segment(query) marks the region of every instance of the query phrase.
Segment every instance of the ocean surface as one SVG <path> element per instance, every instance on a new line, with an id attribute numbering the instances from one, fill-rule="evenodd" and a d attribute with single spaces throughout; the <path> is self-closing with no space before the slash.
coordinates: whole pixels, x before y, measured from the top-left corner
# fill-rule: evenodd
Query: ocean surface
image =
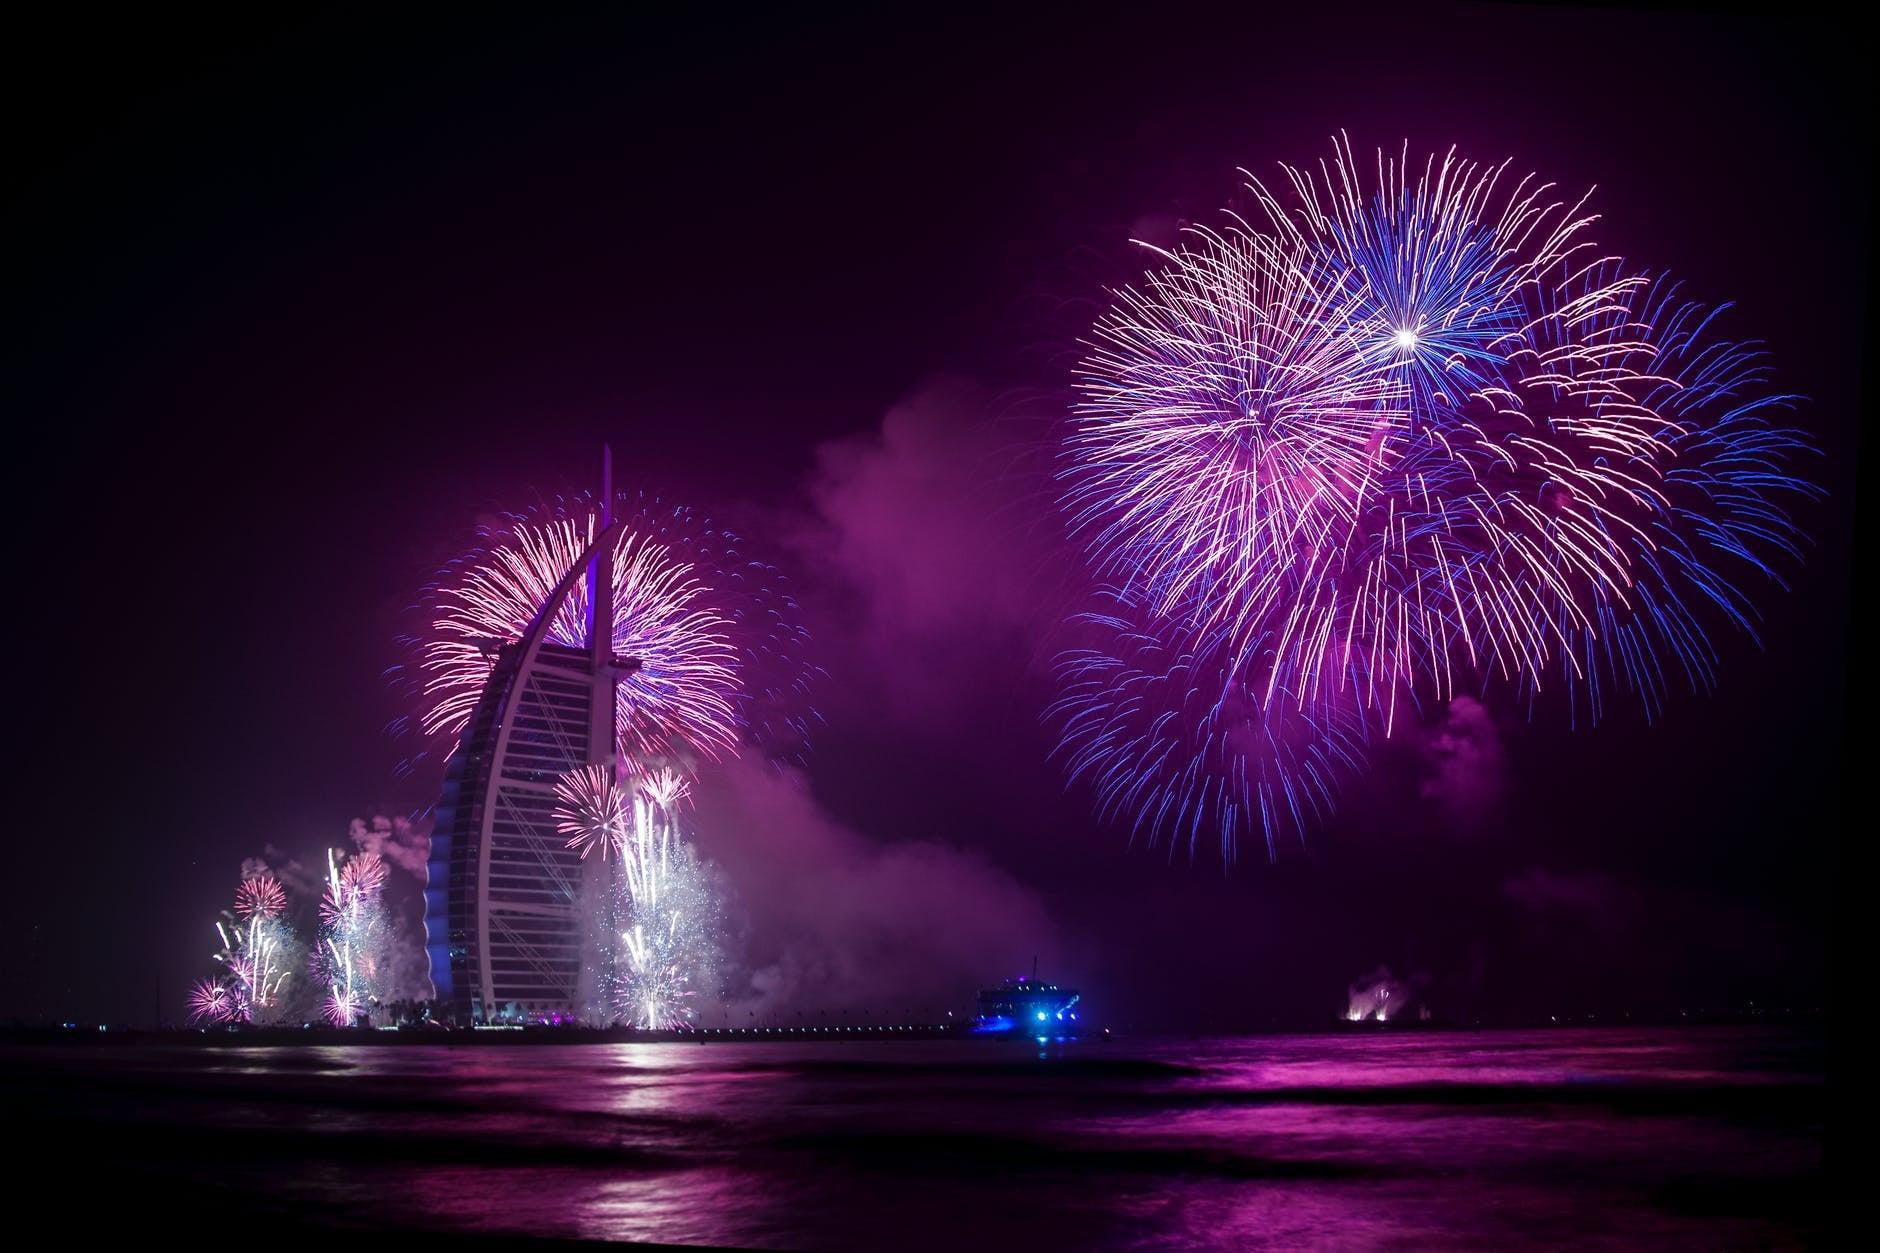
<path id="1" fill-rule="evenodd" d="M 90 1205 L 58 1202 L 79 1230 L 122 1225 L 264 1249 L 270 1231 L 472 1233 L 791 1249 L 1511 1248 L 1537 1246 L 1731 1249 L 1800 1247 L 1827 1242 L 1821 1141 L 1829 1099 L 1819 1032 L 1776 1028 L 1712 1028 L 1339 1034 L 1031 1046 L 960 1040 L 834 1043 L 202 1048 L 178 1045 L 10 1045 L 0 1049 L 0 1086 L 11 1144 L 29 1149 L 6 1168 L 18 1198 L 91 1197 Z"/>

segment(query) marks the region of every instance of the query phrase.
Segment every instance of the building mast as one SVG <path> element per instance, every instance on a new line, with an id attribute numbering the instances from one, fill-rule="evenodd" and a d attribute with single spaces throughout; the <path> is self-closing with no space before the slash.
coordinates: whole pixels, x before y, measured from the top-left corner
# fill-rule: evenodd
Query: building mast
<path id="1" fill-rule="evenodd" d="M 614 603 L 613 543 L 591 556 L 587 572 L 588 630 L 592 683 L 588 745 L 588 762 L 612 768 L 617 765 L 618 743 L 615 690 L 618 677 L 613 647 Z M 607 531 L 612 526 L 614 498 L 611 446 L 603 442 L 603 476 L 595 534 Z"/>

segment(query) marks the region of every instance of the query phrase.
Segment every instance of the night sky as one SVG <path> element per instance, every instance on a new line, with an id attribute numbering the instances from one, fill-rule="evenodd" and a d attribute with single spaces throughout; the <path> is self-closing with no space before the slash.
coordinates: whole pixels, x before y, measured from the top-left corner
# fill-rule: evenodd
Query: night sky
<path id="1" fill-rule="evenodd" d="M 632 16 L 430 17 L 327 11 L 240 25 L 93 22 L 13 31 L 9 111 L 7 398 L 15 671 L 23 675 L 0 1018 L 148 1021 L 178 1011 L 245 856 L 342 844 L 350 818 L 425 808 L 425 772 L 399 780 L 398 698 L 384 677 L 416 590 L 490 512 L 593 486 L 603 439 L 615 447 L 621 484 L 693 504 L 738 529 L 795 578 L 817 644 L 822 732 L 803 780 L 731 770 L 699 801 L 700 844 L 737 878 L 740 915 L 775 957 L 807 934 L 856 965 L 826 987 L 799 986 L 780 1008 L 894 1003 L 901 987 L 960 989 L 1044 962 L 1119 1026 L 1194 1029 L 1318 1022 L 1343 1007 L 1346 984 L 1385 964 L 1456 1018 L 1823 1004 L 1842 820 L 1847 639 L 1872 153 L 1856 41 L 1817 19 L 1416 6 L 1217 21 L 1183 7 L 1100 21 L 1065 10 L 647 25 Z M 1815 543 L 1789 594 L 1766 591 L 1763 647 L 1726 637 L 1718 692 L 1675 695 L 1656 727 L 1626 708 L 1591 734 L 1493 697 L 1473 733 L 1486 794 L 1457 809 L 1432 764 L 1442 710 L 1383 750 L 1331 820 L 1269 862 L 1131 848 L 1048 758 L 1048 667 L 1065 571 L 1039 467 L 1083 328 L 1146 258 L 1127 242 L 1216 218 L 1250 170 L 1325 158 L 1340 128 L 1358 148 L 1460 149 L 1596 193 L 1601 243 L 1738 307 L 1735 331 L 1766 339 L 1824 454 L 1811 468 L 1831 495 L 1800 515 Z"/>

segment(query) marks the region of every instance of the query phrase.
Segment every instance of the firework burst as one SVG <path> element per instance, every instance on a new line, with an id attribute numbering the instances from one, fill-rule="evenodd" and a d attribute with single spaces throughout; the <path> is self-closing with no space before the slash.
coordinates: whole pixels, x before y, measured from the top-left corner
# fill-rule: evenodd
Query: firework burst
<path id="1" fill-rule="evenodd" d="M 353 979 L 350 964 L 350 954 L 334 953 L 336 964 L 334 977 L 322 1006 L 322 1011 L 329 1024 L 336 1027 L 350 1027 L 356 1025 L 362 1016 L 369 1012 L 369 1003 L 362 989 Z"/>
<path id="2" fill-rule="evenodd" d="M 277 918 L 285 911 L 287 903 L 286 893 L 279 881 L 270 873 L 263 873 L 243 879 L 237 890 L 234 911 L 239 919 L 248 920 L 258 916 L 269 920 Z"/>
<path id="3" fill-rule="evenodd" d="M 728 620 L 712 606 L 693 567 L 663 543 L 626 531 L 613 548 L 612 563 L 616 612 L 611 634 L 614 654 L 640 663 L 618 686 L 618 724 L 622 751 L 635 761 L 715 759 L 736 747 L 736 655 L 727 638 Z M 424 732 L 454 740 L 468 721 L 501 649 L 519 640 L 565 574 L 577 564 L 593 537 L 593 516 L 516 523 L 506 535 L 457 569 L 437 592 L 432 634 L 423 644 Z M 586 589 L 578 585 L 553 618 L 547 636 L 552 643 L 584 648 L 588 637 Z"/>
<path id="4" fill-rule="evenodd" d="M 188 999 L 189 1019 L 192 1023 L 207 1025 L 219 1024 L 235 1020 L 238 1016 L 236 995 L 229 985 L 218 979 L 202 979 L 193 985 Z"/>
<path id="5" fill-rule="evenodd" d="M 630 822 L 630 802 L 626 790 L 620 786 L 613 767 L 590 765 L 561 777 L 556 784 L 554 818 L 558 831 L 567 837 L 566 846 L 578 850 L 584 860 L 597 850 L 604 860 L 623 845 Z"/>
<path id="6" fill-rule="evenodd" d="M 1296 824 L 1306 807 L 1272 798 L 1305 796 L 1317 808 L 1373 729 L 1390 734 L 1401 707 L 1501 683 L 1531 701 L 1555 686 L 1598 717 L 1610 687 L 1630 687 L 1653 714 L 1676 673 L 1701 690 L 1715 675 L 1710 623 L 1754 629 L 1743 577 L 1769 579 L 1800 547 L 1788 504 L 1816 490 L 1788 468 L 1809 442 L 1775 418 L 1794 398 L 1769 394 L 1760 351 L 1710 336 L 1711 313 L 1598 251 L 1585 203 L 1496 165 L 1380 154 L 1368 174 L 1343 141 L 1316 173 L 1284 167 L 1279 193 L 1253 181 L 1254 212 L 1221 231 L 1198 228 L 1094 325 L 1066 447 L 1064 504 L 1107 601 L 1127 610 L 1089 615 L 1110 640 L 1064 658 L 1058 716 L 1071 769 L 1154 835 L 1218 825 L 1231 854 L 1234 826 Z"/>
<path id="7" fill-rule="evenodd" d="M 611 505 L 624 530 L 615 548 L 615 653 L 641 663 L 619 688 L 620 748 L 636 766 L 669 764 L 687 768 L 740 751 L 781 763 L 804 763 L 817 716 L 807 697 L 819 670 L 809 658 L 809 637 L 791 583 L 779 569 L 755 556 L 745 538 L 691 511 L 642 494 L 622 492 Z M 484 530 L 479 546 L 444 569 L 421 597 L 422 631 L 401 641 L 410 661 L 390 672 L 418 713 L 393 725 L 414 728 L 445 753 L 454 745 L 502 648 L 520 638 L 541 603 L 584 549 L 601 506 L 592 498 L 578 495 L 525 515 L 510 515 Z M 551 624 L 551 643 L 586 646 L 586 589 L 583 585 Z M 401 771 L 431 754 L 422 749 Z"/>
<path id="8" fill-rule="evenodd" d="M 1072 627 L 1084 642 L 1057 657 L 1060 697 L 1046 714 L 1060 725 L 1059 753 L 1070 775 L 1093 786 L 1101 815 L 1130 824 L 1132 838 L 1169 838 L 1171 850 L 1184 844 L 1192 856 L 1205 834 L 1217 836 L 1223 861 L 1233 861 L 1239 840 L 1250 835 L 1263 838 L 1272 856 L 1281 833 L 1297 834 L 1331 812 L 1339 785 L 1362 767 L 1365 754 L 1364 712 L 1351 700 L 1322 700 L 1305 709 L 1283 689 L 1272 697 L 1251 687 L 1208 635 L 1165 628 L 1159 637 L 1140 608 L 1119 601 L 1080 617 Z"/>
<path id="9" fill-rule="evenodd" d="M 810 699 L 811 686 L 821 672 L 810 657 L 810 637 L 790 579 L 775 565 L 761 558 L 751 540 L 689 508 L 644 493 L 620 492 L 613 501 L 612 515 L 623 520 L 627 529 L 671 550 L 694 569 L 705 601 L 724 624 L 724 634 L 735 655 L 736 687 L 731 698 L 740 750 L 778 763 L 806 764 L 817 716 Z M 595 503 L 583 497 L 582 506 L 591 511 Z"/>

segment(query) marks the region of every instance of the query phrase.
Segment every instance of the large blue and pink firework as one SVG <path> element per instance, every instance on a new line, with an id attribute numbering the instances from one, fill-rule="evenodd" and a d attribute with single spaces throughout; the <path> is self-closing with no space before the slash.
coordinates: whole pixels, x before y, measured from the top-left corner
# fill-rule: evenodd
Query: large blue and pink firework
<path id="1" fill-rule="evenodd" d="M 1296 830 L 1326 806 L 1372 736 L 1388 736 L 1410 710 L 1500 686 L 1531 707 L 1551 699 L 1599 718 L 1613 689 L 1632 691 L 1653 715 L 1675 687 L 1708 689 L 1716 673 L 1715 628 L 1756 629 L 1753 593 L 1797 557 L 1801 539 L 1790 510 L 1818 490 L 1792 467 L 1812 446 L 1784 420 L 1795 398 L 1772 390 L 1761 349 L 1720 336 L 1717 311 L 1683 299 L 1674 283 L 1610 256 L 1594 242 L 1588 202 L 1498 165 L 1380 153 L 1367 171 L 1343 140 L 1315 171 L 1285 167 L 1276 191 L 1251 180 L 1252 210 L 1217 230 L 1196 226 L 1096 322 L 1078 372 L 1079 398 L 1066 440 L 1063 501 L 1101 587 L 1101 606 L 1078 624 L 1088 637 L 1064 655 L 1058 717 L 1068 767 L 1151 838 L 1217 835 L 1229 859 L 1241 834 Z"/>

